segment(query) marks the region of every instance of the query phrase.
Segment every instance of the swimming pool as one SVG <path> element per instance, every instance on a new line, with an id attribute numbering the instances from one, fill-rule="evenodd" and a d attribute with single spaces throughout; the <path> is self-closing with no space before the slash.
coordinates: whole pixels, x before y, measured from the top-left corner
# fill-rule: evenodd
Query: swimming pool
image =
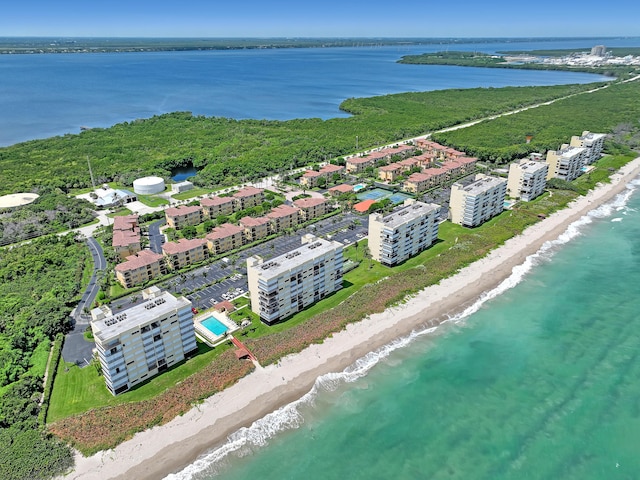
<path id="1" fill-rule="evenodd" d="M 213 317 L 209 317 L 199 323 L 204 327 L 212 333 L 217 336 L 224 335 L 229 328 L 217 319 Z"/>
<path id="2" fill-rule="evenodd" d="M 356 192 L 360 191 L 361 190 L 367 186 L 364 184 L 358 184 L 353 186 L 353 191 Z"/>

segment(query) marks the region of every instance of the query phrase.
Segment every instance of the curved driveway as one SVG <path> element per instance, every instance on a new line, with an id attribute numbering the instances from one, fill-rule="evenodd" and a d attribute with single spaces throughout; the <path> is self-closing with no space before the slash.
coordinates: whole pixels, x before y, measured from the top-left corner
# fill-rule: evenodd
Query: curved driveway
<path id="1" fill-rule="evenodd" d="M 80 301 L 72 314 L 72 330 L 67 334 L 62 352 L 63 359 L 67 362 L 74 363 L 81 366 L 86 366 L 91 359 L 94 343 L 87 341 L 84 337 L 84 332 L 90 323 L 90 317 L 84 313 L 85 307 L 90 310 L 98 292 L 97 276 L 98 272 L 104 270 L 107 264 L 102 248 L 94 238 L 88 237 L 86 242 L 92 256 L 94 265 L 94 270 L 90 280 Z"/>

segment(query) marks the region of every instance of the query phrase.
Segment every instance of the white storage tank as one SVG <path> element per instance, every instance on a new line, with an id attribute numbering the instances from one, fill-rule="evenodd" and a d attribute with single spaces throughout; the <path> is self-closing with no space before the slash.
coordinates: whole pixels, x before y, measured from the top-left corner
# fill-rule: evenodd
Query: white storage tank
<path id="1" fill-rule="evenodd" d="M 163 179 L 159 177 L 154 176 L 150 176 L 134 180 L 133 184 L 134 192 L 137 194 L 154 194 L 162 192 L 165 190 L 165 183 Z"/>

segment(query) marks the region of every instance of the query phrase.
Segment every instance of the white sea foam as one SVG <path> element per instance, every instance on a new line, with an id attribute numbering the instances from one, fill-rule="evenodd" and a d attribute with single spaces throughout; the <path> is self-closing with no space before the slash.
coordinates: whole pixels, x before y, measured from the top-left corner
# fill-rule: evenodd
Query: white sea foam
<path id="1" fill-rule="evenodd" d="M 312 389 L 299 399 L 280 408 L 253 423 L 250 427 L 242 428 L 229 436 L 226 443 L 198 459 L 180 472 L 165 477 L 166 480 L 195 480 L 215 475 L 225 467 L 225 459 L 232 454 L 240 457 L 250 454 L 256 448 L 266 446 L 269 440 L 281 432 L 299 427 L 305 422 L 300 407 L 313 404 L 320 391 L 334 391 L 345 383 L 352 383 L 365 376 L 376 365 L 385 359 L 393 352 L 409 345 L 417 338 L 435 332 L 438 326 L 414 331 L 409 335 L 399 338 L 375 351 L 368 353 L 341 372 L 331 372 L 317 378 Z M 536 253 L 528 256 L 523 263 L 513 268 L 511 275 L 493 289 L 485 293 L 475 302 L 460 313 L 451 317 L 444 322 L 460 322 L 479 310 L 485 303 L 519 284 L 536 265 L 551 259 L 560 246 L 564 245 L 581 234 L 581 230 L 595 219 L 606 218 L 617 212 L 625 209 L 630 197 L 640 184 L 640 178 L 627 185 L 627 189 L 609 202 L 598 207 L 571 224 L 557 239 L 544 243 Z"/>

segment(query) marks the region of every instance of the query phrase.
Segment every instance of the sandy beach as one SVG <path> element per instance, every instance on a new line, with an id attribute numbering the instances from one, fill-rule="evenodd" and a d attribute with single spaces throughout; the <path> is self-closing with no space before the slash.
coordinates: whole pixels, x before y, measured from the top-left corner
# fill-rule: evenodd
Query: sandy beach
<path id="1" fill-rule="evenodd" d="M 64 478 L 70 479 L 159 479 L 188 465 L 206 451 L 225 442 L 228 435 L 284 405 L 301 397 L 311 389 L 317 377 L 330 372 L 340 372 L 364 355 L 416 329 L 437 325 L 459 312 L 510 275 L 514 267 L 523 263 L 528 256 L 537 252 L 544 242 L 557 239 L 570 224 L 624 190 L 628 182 L 640 174 L 640 158 L 637 158 L 612 176 L 610 184 L 603 185 L 571 203 L 567 208 L 532 226 L 485 257 L 438 284 L 427 288 L 401 305 L 353 324 L 320 344 L 310 346 L 301 353 L 283 358 L 279 364 L 258 369 L 228 389 L 211 397 L 185 414 L 164 425 L 140 433 L 114 449 L 100 452 L 88 458 L 77 455 L 75 470 Z"/>

